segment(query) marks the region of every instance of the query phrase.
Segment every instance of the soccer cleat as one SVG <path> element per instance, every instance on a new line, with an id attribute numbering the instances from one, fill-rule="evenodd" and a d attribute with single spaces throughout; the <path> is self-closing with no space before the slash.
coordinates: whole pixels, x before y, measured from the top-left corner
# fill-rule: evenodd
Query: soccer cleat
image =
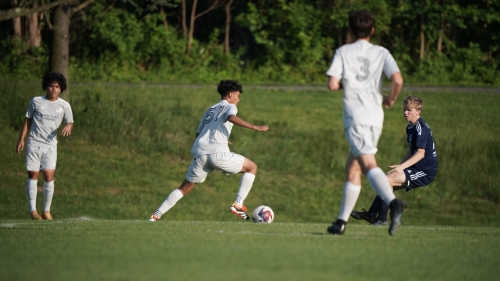
<path id="1" fill-rule="evenodd" d="M 43 212 L 41 217 L 45 220 L 53 220 L 53 219 L 49 211 L 45 211 L 47 212 Z"/>
<path id="2" fill-rule="evenodd" d="M 238 216 L 243 219 L 248 220 L 249 220 L 249 216 L 246 213 L 247 209 L 248 208 L 244 206 L 238 207 L 237 207 L 234 202 L 233 204 L 230 208 L 230 211 L 234 214 Z"/>
<path id="3" fill-rule="evenodd" d="M 408 208 L 406 202 L 400 199 L 394 199 L 390 204 L 389 209 L 390 207 L 390 215 L 391 221 L 389 229 L 389 233 L 390 235 L 394 235 L 398 230 L 401 224 L 401 217 L 403 213 L 404 209 Z"/>
<path id="4" fill-rule="evenodd" d="M 31 215 L 32 220 L 42 220 L 42 217 L 40 217 L 36 210 L 34 211 L 32 211 L 30 215 Z"/>
<path id="5" fill-rule="evenodd" d="M 365 220 L 369 223 L 372 224 L 377 221 L 375 216 L 371 216 L 366 210 L 367 209 L 362 208 L 362 211 L 352 211 L 350 216 L 358 220 Z"/>
<path id="6" fill-rule="evenodd" d="M 338 219 L 337 220 L 337 221 L 333 223 L 332 224 L 332 225 L 327 228 L 327 232 L 334 235 L 340 235 L 344 234 L 346 226 L 346 222 L 342 220 Z"/>
<path id="7" fill-rule="evenodd" d="M 372 223 L 371 224 L 371 225 L 375 225 L 382 226 L 389 225 L 389 221 L 387 220 L 378 220 L 378 219 Z"/>
<path id="8" fill-rule="evenodd" d="M 153 222 L 159 221 L 160 219 L 160 218 L 153 214 L 148 218 L 148 221 Z"/>

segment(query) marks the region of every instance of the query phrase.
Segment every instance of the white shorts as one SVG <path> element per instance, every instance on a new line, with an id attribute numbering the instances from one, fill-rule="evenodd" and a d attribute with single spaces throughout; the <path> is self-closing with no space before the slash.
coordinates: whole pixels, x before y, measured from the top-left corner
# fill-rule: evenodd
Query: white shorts
<path id="1" fill-rule="evenodd" d="M 355 125 L 345 129 L 346 137 L 350 146 L 350 153 L 355 157 L 366 154 L 374 154 L 378 151 L 377 147 L 378 141 L 381 135 L 382 128 L 364 125 Z"/>
<path id="2" fill-rule="evenodd" d="M 245 158 L 244 156 L 230 152 L 221 152 L 207 155 L 203 155 L 193 160 L 191 164 L 188 169 L 186 176 L 187 180 L 193 183 L 199 183 L 204 182 L 208 174 L 212 172 L 214 169 L 218 170 L 227 175 L 232 174 L 238 173 L 241 171 Z"/>
<path id="3" fill-rule="evenodd" d="M 25 158 L 26 167 L 27 171 L 55 170 L 56 166 L 57 158 L 57 149 L 52 147 L 34 146 L 28 144 L 26 153 Z"/>

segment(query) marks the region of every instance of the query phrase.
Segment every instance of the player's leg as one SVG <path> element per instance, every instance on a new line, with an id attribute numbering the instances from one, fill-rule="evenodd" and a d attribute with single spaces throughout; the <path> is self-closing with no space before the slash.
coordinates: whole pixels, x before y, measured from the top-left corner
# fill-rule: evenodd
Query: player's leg
<path id="1" fill-rule="evenodd" d="M 40 161 L 40 165 L 42 172 L 44 180 L 43 190 L 44 202 L 44 209 L 42 214 L 42 218 L 48 220 L 52 220 L 52 215 L 51 217 L 50 209 L 54 192 L 54 175 L 56 166 L 57 158 L 57 149 L 50 147 L 48 148 L 42 148 L 42 153 L 43 151 L 42 157 Z"/>
<path id="2" fill-rule="evenodd" d="M 345 169 L 346 177 L 347 181 L 345 182 L 341 204 L 337 221 L 332 224 L 332 226 L 328 227 L 327 231 L 332 234 L 343 234 L 349 217 L 355 205 L 360 193 L 361 187 L 361 168 L 358 162 L 354 156 L 350 153 L 347 160 Z"/>
<path id="3" fill-rule="evenodd" d="M 43 170 L 42 172 L 44 180 L 43 190 L 44 202 L 44 207 L 42 215 L 42 218 L 46 220 L 52 220 L 52 217 L 50 211 L 53 196 L 54 192 L 54 178 L 55 170 Z"/>
<path id="4" fill-rule="evenodd" d="M 404 173 L 400 174 L 391 173 L 390 175 L 387 175 L 388 180 L 394 191 L 402 189 L 406 187 L 407 183 L 406 177 Z M 381 200 L 379 201 L 382 201 L 380 205 L 378 210 L 379 214 L 377 218 L 376 225 L 384 225 L 388 224 L 388 217 L 389 207 L 386 203 Z"/>
<path id="5" fill-rule="evenodd" d="M 178 188 L 174 189 L 166 198 L 163 202 L 158 208 L 148 219 L 149 221 L 154 222 L 160 220 L 162 216 L 169 210 L 181 199 L 191 191 L 197 183 L 204 182 L 208 174 L 213 171 L 213 168 L 208 164 L 207 159 L 207 155 L 203 155 L 193 160 L 189 168 L 185 179 Z"/>
<path id="6" fill-rule="evenodd" d="M 369 182 L 372 187 L 376 192 L 384 201 L 387 205 L 388 204 L 391 211 L 391 224 L 389 228 L 389 234 L 394 235 L 397 231 L 401 224 L 400 220 L 403 212 L 407 205 L 403 200 L 397 199 L 395 195 L 387 177 L 385 173 L 378 167 L 376 163 L 375 156 L 370 154 L 365 154 L 358 157 L 360 163 L 363 171 L 366 175 Z"/>
<path id="7" fill-rule="evenodd" d="M 38 213 L 36 209 L 37 185 L 39 175 L 40 163 L 41 151 L 39 147 L 35 147 L 28 145 L 25 156 L 25 162 L 28 176 L 26 186 L 26 192 L 30 209 L 30 215 L 33 220 L 42 220 Z"/>
<path id="8" fill-rule="evenodd" d="M 26 186 L 26 192 L 29 205 L 30 209 L 30 215 L 33 220 L 42 220 L 36 209 L 37 187 L 39 172 L 40 171 L 27 171 L 28 175 Z"/>
<path id="9" fill-rule="evenodd" d="M 239 188 L 234 202 L 236 207 L 242 207 L 243 203 L 250 191 L 253 185 L 256 176 L 257 170 L 257 165 L 251 160 L 245 157 L 240 173 L 243 173 L 240 182 Z"/>

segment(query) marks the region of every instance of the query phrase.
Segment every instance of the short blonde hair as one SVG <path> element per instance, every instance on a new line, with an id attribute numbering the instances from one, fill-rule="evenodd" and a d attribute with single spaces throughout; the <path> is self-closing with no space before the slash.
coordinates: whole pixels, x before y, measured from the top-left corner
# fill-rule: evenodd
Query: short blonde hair
<path id="1" fill-rule="evenodd" d="M 403 101 L 403 104 L 405 108 L 410 109 L 414 109 L 422 111 L 423 106 L 423 102 L 420 98 L 413 96 L 409 95 L 411 96 L 407 96 Z"/>

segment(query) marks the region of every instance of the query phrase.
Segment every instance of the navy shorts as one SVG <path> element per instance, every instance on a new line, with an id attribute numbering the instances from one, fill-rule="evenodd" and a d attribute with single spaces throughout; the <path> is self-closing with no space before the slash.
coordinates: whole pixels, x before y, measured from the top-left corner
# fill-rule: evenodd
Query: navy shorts
<path id="1" fill-rule="evenodd" d="M 411 167 L 404 170 L 404 171 L 406 178 L 406 184 L 405 191 L 407 192 L 413 189 L 424 186 L 428 185 L 434 180 L 436 173 L 430 173 L 426 171 L 418 170 L 415 169 Z"/>

